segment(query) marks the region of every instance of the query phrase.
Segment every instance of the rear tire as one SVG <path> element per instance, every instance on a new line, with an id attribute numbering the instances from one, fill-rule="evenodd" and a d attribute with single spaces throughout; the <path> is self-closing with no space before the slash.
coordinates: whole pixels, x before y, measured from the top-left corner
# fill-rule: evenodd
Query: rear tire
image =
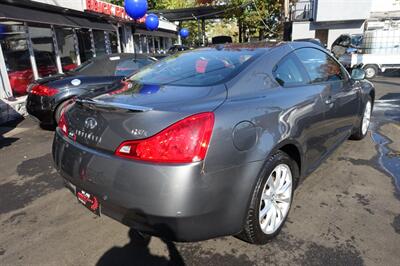
<path id="1" fill-rule="evenodd" d="M 374 65 L 365 65 L 367 66 L 363 66 L 365 67 L 363 68 L 366 74 L 366 76 L 364 76 L 368 79 L 372 79 L 375 78 L 378 73 L 379 73 L 379 69 L 378 66 Z"/>
<path id="2" fill-rule="evenodd" d="M 295 189 L 299 175 L 299 168 L 296 162 L 285 153 L 279 150 L 268 159 L 263 169 L 252 195 L 252 199 L 247 214 L 244 227 L 242 231 L 237 237 L 247 242 L 260 245 L 265 244 L 279 234 L 287 218 L 292 202 L 294 187 Z"/>
<path id="3" fill-rule="evenodd" d="M 372 102 L 372 98 L 368 95 L 366 103 L 363 110 L 363 116 L 362 116 L 358 125 L 354 130 L 354 133 L 351 135 L 350 139 L 355 140 L 360 140 L 364 139 L 368 132 L 368 131 L 370 124 L 371 117 L 373 106 Z"/>

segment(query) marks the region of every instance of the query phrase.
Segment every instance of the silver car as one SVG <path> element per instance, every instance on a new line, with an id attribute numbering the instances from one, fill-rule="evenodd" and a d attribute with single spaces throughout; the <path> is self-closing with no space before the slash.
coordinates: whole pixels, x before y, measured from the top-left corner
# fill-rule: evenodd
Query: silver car
<path id="1" fill-rule="evenodd" d="M 56 167 L 80 202 L 97 215 L 104 214 L 142 232 L 181 241 L 196 241 L 227 235 L 236 235 L 246 241 L 261 245 L 278 234 L 284 224 L 292 204 L 294 190 L 299 181 L 313 171 L 341 143 L 349 138 L 361 139 L 367 135 L 375 93 L 371 83 L 363 80 L 365 73 L 357 68 L 351 75 L 324 49 L 307 41 L 294 43 L 234 45 L 219 46 L 182 52 L 144 68 L 129 79 L 82 96 L 63 113 L 54 138 L 53 156 Z"/>

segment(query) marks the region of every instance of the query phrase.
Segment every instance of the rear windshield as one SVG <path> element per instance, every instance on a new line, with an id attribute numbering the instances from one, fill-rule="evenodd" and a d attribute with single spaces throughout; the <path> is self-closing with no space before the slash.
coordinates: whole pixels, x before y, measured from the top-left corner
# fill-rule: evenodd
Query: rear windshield
<path id="1" fill-rule="evenodd" d="M 129 76 L 136 72 L 141 68 L 155 61 L 148 58 L 138 58 L 135 60 L 133 56 L 132 58 L 126 57 L 122 58 L 119 56 L 115 56 L 98 59 L 93 59 L 88 61 L 84 63 L 72 72 L 82 75 L 93 76 Z"/>
<path id="2" fill-rule="evenodd" d="M 180 53 L 166 58 L 154 64 L 143 69 L 131 77 L 131 80 L 144 84 L 166 85 L 187 86 L 208 86 L 224 82 L 228 80 L 241 71 L 252 61 L 263 52 L 259 49 L 251 49 L 221 50 L 212 49 L 208 50 L 197 50 Z"/>

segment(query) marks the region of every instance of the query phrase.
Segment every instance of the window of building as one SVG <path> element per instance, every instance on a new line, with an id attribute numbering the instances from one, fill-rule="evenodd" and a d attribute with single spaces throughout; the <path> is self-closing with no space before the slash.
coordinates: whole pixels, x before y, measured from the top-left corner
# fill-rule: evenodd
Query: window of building
<path id="1" fill-rule="evenodd" d="M 140 35 L 135 34 L 133 40 L 134 38 L 134 48 L 137 53 L 142 53 L 141 44 Z"/>
<path id="2" fill-rule="evenodd" d="M 89 31 L 90 30 L 84 29 L 79 29 L 81 30 L 77 30 L 77 34 L 79 46 L 79 51 L 80 55 L 81 63 L 85 62 L 90 59 L 94 57 L 93 53 L 91 39 L 91 35 Z"/>
<path id="3" fill-rule="evenodd" d="M 345 76 L 343 71 L 339 64 L 330 56 L 326 53 L 320 50 L 313 48 L 305 48 L 294 51 L 306 69 L 308 74 L 310 78 L 311 83 L 317 83 L 331 81 L 335 81 L 345 79 Z"/>
<path id="4" fill-rule="evenodd" d="M 77 59 L 77 55 L 75 50 L 75 46 L 74 33 L 72 29 L 68 28 L 55 28 L 56 35 L 59 52 L 63 71 L 66 72 L 70 71 L 76 68 L 78 64 Z"/>
<path id="5" fill-rule="evenodd" d="M 141 53 L 149 53 L 149 40 L 148 36 L 144 35 L 140 35 L 140 44 L 141 50 L 140 48 Z"/>
<path id="6" fill-rule="evenodd" d="M 118 53 L 118 36 L 116 32 L 111 32 L 109 33 L 109 37 L 110 43 L 111 53 Z"/>
<path id="7" fill-rule="evenodd" d="M 58 73 L 56 62 L 55 47 L 54 48 L 53 36 L 52 31 L 50 27 L 37 27 L 29 26 L 29 33 L 32 41 L 32 45 L 33 49 L 39 76 L 41 78 L 47 77 Z"/>
<path id="8" fill-rule="evenodd" d="M 93 30 L 93 34 L 95 46 L 95 50 L 96 56 L 101 56 L 106 54 L 106 47 L 105 32 L 103 31 L 97 30 Z"/>
<path id="9" fill-rule="evenodd" d="M 5 21 L 0 23 L 1 30 L 0 37 L 1 49 L 2 47 L 5 62 L 10 83 L 10 86 L 14 96 L 21 96 L 27 94 L 27 87 L 34 79 L 34 77 L 31 65 L 30 56 L 28 48 L 27 35 L 26 35 L 24 26 L 21 22 Z"/>

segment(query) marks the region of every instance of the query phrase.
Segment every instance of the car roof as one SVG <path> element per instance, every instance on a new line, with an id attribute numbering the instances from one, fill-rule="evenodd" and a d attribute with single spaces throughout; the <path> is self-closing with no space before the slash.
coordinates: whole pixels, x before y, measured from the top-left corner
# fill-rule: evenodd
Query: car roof
<path id="1" fill-rule="evenodd" d="M 236 50 L 234 51 L 247 50 L 252 50 L 267 51 L 275 47 L 278 47 L 287 44 L 287 42 L 254 42 L 250 43 L 236 43 L 216 44 L 212 44 L 207 47 L 201 48 L 195 50 L 206 51 L 218 50 L 223 51 L 229 51 Z"/>
<path id="2" fill-rule="evenodd" d="M 124 59 L 131 59 L 136 58 L 140 59 L 149 58 L 149 56 L 147 55 L 141 54 L 127 53 L 115 53 L 106 55 L 98 56 L 95 58 L 93 58 L 93 60 L 98 61 L 106 59 L 115 58 L 119 57 L 121 58 L 117 60 Z"/>

